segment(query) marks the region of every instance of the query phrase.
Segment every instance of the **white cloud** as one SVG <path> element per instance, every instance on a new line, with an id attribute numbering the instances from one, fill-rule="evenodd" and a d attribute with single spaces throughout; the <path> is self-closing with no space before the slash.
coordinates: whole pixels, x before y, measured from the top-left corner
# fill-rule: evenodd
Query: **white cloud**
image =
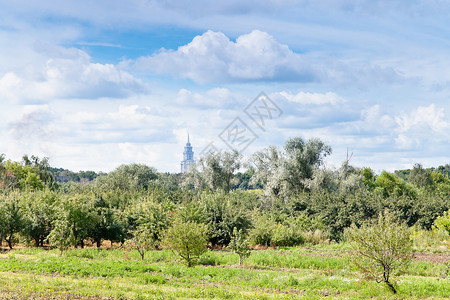
<path id="1" fill-rule="evenodd" d="M 78 98 L 95 99 L 105 97 L 119 98 L 127 96 L 131 94 L 143 92 L 148 90 L 144 83 L 127 72 L 120 69 L 116 66 L 109 64 L 92 63 L 90 58 L 85 52 L 75 49 L 69 49 L 58 47 L 49 47 L 52 49 L 38 50 L 44 52 L 39 56 L 43 61 L 37 61 L 32 65 L 22 67 L 22 69 L 7 73 L 0 77 L 0 97 L 14 102 L 33 103 L 45 103 L 55 99 L 74 98 Z M 50 54 L 52 58 L 44 58 Z"/>
<path id="2" fill-rule="evenodd" d="M 344 103 L 346 100 L 335 93 L 331 92 L 321 93 L 311 93 L 299 91 L 296 95 L 289 91 L 283 91 L 274 95 L 279 95 L 285 98 L 289 101 L 301 104 L 308 105 L 310 104 L 315 105 L 319 105 L 328 104 L 335 105 Z"/>
<path id="3" fill-rule="evenodd" d="M 395 117 L 397 125 L 396 131 L 399 135 L 396 139 L 396 144 L 400 149 L 423 148 L 427 148 L 431 145 L 445 145 L 450 143 L 450 122 L 446 116 L 443 108 L 437 108 L 433 103 L 428 106 L 421 106 L 414 110 L 408 114 L 401 114 Z"/>
<path id="4" fill-rule="evenodd" d="M 403 77 L 392 67 L 382 67 L 376 64 L 358 63 L 351 61 L 346 62 L 335 59 L 325 59 L 313 53 L 301 54 L 292 51 L 287 45 L 280 43 L 268 33 L 258 30 L 239 36 L 234 43 L 224 33 L 209 30 L 203 34 L 195 37 L 191 42 L 174 50 L 162 49 L 153 55 L 141 57 L 133 63 L 126 63 L 139 70 L 147 70 L 160 74 L 170 74 L 183 78 L 188 78 L 200 84 L 216 83 L 257 82 L 265 82 L 328 83 L 335 86 L 346 85 L 350 84 L 355 87 L 363 88 L 369 85 L 383 84 L 403 81 Z"/>
<path id="5" fill-rule="evenodd" d="M 54 126 L 55 114 L 47 105 L 37 105 L 35 106 L 25 106 L 22 108 L 22 112 L 19 118 L 9 123 L 7 134 L 1 137 L 5 141 L 5 145 L 9 152 L 18 153 L 21 155 L 26 153 L 39 155 L 48 152 L 51 148 L 51 144 L 57 134 L 57 130 Z"/>
<path id="6" fill-rule="evenodd" d="M 312 81 L 316 79 L 316 75 L 300 55 L 293 52 L 285 45 L 279 43 L 270 35 L 261 31 L 255 30 L 248 34 L 242 35 L 233 42 L 221 32 L 208 31 L 200 36 L 196 36 L 189 44 L 179 47 L 177 51 L 173 51 L 164 49 L 152 56 L 139 58 L 135 63 L 135 67 L 155 71 L 153 72 L 178 74 L 184 78 L 189 78 L 199 83 L 240 81 L 268 80 L 283 81 Z"/>
<path id="7" fill-rule="evenodd" d="M 376 132 L 379 134 L 387 134 L 394 128 L 395 124 L 394 117 L 390 115 L 382 109 L 380 105 L 375 105 L 366 109 L 362 109 L 361 116 L 363 123 L 359 129 L 364 132 Z"/>
<path id="8" fill-rule="evenodd" d="M 243 96 L 236 93 L 232 93 L 229 89 L 225 88 L 213 88 L 202 93 L 198 93 L 185 89 L 180 89 L 178 92 L 174 101 L 178 104 L 192 108 L 205 109 L 224 109 L 243 108 L 246 103 L 247 99 Z"/>

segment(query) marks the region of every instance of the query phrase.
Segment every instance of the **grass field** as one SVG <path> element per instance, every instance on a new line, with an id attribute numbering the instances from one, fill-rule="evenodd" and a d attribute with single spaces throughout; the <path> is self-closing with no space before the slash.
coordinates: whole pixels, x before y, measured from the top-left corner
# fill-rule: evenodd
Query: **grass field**
<path id="1" fill-rule="evenodd" d="M 188 268 L 181 264 L 171 252 L 166 250 L 148 252 L 143 262 L 138 253 L 119 250 L 76 249 L 67 251 L 61 257 L 57 250 L 46 250 L 35 248 L 18 249 L 0 254 L 0 299 L 183 299 L 198 298 L 239 299 L 292 299 L 303 298 L 312 299 L 326 297 L 347 299 L 380 298 L 404 299 L 421 298 L 446 299 L 450 298 L 450 253 L 418 253 L 406 273 L 398 277 L 398 294 L 394 296 L 380 284 L 361 279 L 361 275 L 348 261 L 349 252 L 345 244 L 334 245 L 280 249 L 254 250 L 243 266 L 237 266 L 238 255 L 223 251 L 210 251 L 203 255 L 198 266 Z"/>

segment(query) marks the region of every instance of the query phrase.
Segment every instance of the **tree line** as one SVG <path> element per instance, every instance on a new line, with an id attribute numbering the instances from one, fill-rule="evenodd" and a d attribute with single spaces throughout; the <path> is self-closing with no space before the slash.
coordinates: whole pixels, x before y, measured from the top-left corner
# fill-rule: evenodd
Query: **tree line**
<path id="1" fill-rule="evenodd" d="M 210 247 L 226 247 L 243 237 L 252 245 L 275 246 L 288 246 L 332 240 L 339 241 L 344 237 L 344 231 L 353 225 L 359 227 L 388 209 L 398 222 L 430 230 L 435 224 L 435 220 L 450 209 L 450 181 L 448 165 L 428 170 L 417 164 L 410 170 L 376 174 L 369 168 L 355 168 L 347 158 L 338 169 L 324 168 L 324 160 L 333 149 L 318 139 L 305 140 L 298 137 L 287 140 L 283 148 L 272 146 L 257 152 L 246 161 L 238 152 L 216 152 L 199 159 L 198 164 L 186 174 L 159 173 L 156 169 L 142 164 L 121 165 L 108 174 L 82 173 L 89 179 L 58 182 L 55 170 L 62 170 L 51 167 L 47 158 L 24 156 L 21 162 L 6 160 L 4 155 L 0 155 L 0 238 L 11 248 L 19 241 L 38 246 L 51 245 L 63 250 L 71 246 L 83 248 L 88 241 L 99 247 L 105 240 L 131 246 L 145 254 L 146 249 L 164 247 L 174 240 L 166 238 L 187 224 L 198 231 L 192 233 L 204 238 Z"/>

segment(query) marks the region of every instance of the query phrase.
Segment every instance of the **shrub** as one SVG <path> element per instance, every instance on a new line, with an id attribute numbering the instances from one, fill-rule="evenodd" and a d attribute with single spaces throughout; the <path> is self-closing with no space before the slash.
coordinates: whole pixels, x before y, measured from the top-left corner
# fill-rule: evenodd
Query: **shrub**
<path id="1" fill-rule="evenodd" d="M 131 232 L 132 236 L 132 238 L 128 240 L 127 239 L 127 244 L 136 249 L 140 255 L 141 256 L 141 260 L 144 260 L 145 254 L 148 251 L 153 247 L 155 246 L 155 241 L 153 236 L 153 232 L 148 227 L 141 225 L 139 225 L 136 229 Z"/>
<path id="2" fill-rule="evenodd" d="M 249 233 L 249 240 L 252 245 L 259 245 L 270 246 L 273 241 L 274 232 L 275 232 L 277 225 L 276 223 L 269 215 L 265 214 L 261 215 L 257 213 L 253 217 L 253 227 Z"/>
<path id="3" fill-rule="evenodd" d="M 412 246 L 409 230 L 405 224 L 397 224 L 390 213 L 385 212 L 383 216 L 380 212 L 377 222 L 373 224 L 366 223 L 359 228 L 352 226 L 348 232 L 349 238 L 355 242 L 356 247 L 353 258 L 353 262 L 368 278 L 375 279 L 378 283 L 384 282 L 391 291 L 395 294 L 397 291 L 391 279 L 395 271 L 399 272 L 404 271 L 412 257 L 411 250 Z"/>
<path id="4" fill-rule="evenodd" d="M 229 249 L 233 252 L 239 255 L 239 265 L 241 265 L 244 260 L 250 256 L 251 252 L 251 251 L 248 244 L 243 235 L 242 230 L 238 230 L 234 227 L 233 232 L 229 246 Z"/>
<path id="5" fill-rule="evenodd" d="M 164 244 L 177 254 L 186 263 L 188 267 L 194 266 L 198 261 L 199 257 L 208 249 L 206 247 L 208 239 L 207 232 L 208 229 L 206 225 L 197 223 L 192 221 L 183 222 L 181 219 L 177 219 L 167 231 L 165 238 Z"/>
<path id="6" fill-rule="evenodd" d="M 60 255 L 69 248 L 73 239 L 72 231 L 71 231 L 69 222 L 68 221 L 67 216 L 63 216 L 63 217 L 55 220 L 53 225 L 55 226 L 48 236 L 50 244 L 60 250 Z"/>
<path id="7" fill-rule="evenodd" d="M 273 239 L 273 243 L 278 246 L 292 246 L 304 244 L 305 239 L 302 232 L 299 227 L 294 224 L 289 224 L 285 225 L 281 224 L 278 224 L 275 229 Z"/>
<path id="8" fill-rule="evenodd" d="M 442 230 L 445 230 L 450 236 L 450 210 L 446 212 L 444 212 L 443 216 L 438 217 L 435 221 L 435 223 L 436 227 Z"/>

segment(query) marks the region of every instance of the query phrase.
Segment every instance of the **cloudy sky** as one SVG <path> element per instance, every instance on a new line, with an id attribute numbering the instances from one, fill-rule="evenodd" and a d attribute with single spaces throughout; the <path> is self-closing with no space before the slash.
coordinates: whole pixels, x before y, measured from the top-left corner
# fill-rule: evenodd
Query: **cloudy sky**
<path id="1" fill-rule="evenodd" d="M 138 162 L 156 167 L 160 171 L 177 172 L 188 131 L 197 156 L 208 145 L 227 150 L 226 129 L 235 128 L 236 121 L 255 137 L 242 153 L 248 155 L 270 145 L 282 145 L 289 137 L 320 138 L 333 148 L 333 153 L 327 160 L 327 166 L 338 166 L 345 159 L 347 150 L 353 154 L 351 164 L 371 167 L 376 171 L 409 168 L 416 162 L 428 167 L 450 163 L 450 2 L 445 0 L 267 0 L 190 1 L 174 0 L 86 0 L 46 1 L 0 0 L 0 152 L 14 160 L 19 160 L 23 154 L 48 156 L 52 166 L 78 170 L 109 171 L 124 163 Z M 260 126 L 245 111 L 263 91 L 278 110 Z"/>

